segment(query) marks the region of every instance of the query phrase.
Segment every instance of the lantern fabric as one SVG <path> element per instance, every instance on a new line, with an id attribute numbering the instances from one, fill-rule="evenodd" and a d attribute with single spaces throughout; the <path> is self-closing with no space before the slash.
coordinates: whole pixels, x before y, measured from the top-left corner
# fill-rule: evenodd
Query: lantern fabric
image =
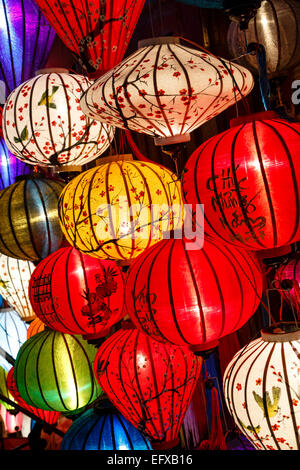
<path id="1" fill-rule="evenodd" d="M 47 424 L 54 425 L 57 423 L 60 413 L 56 411 L 50 411 L 41 409 L 28 405 L 22 398 L 17 388 L 14 377 L 14 367 L 11 367 L 7 375 L 7 387 L 14 399 L 19 405 L 47 423 Z"/>
<path id="2" fill-rule="evenodd" d="M 245 31 L 241 31 L 239 24 L 234 22 L 231 23 L 228 30 L 227 41 L 229 50 L 232 57 L 239 57 L 245 55 L 238 61 L 255 72 L 259 71 L 256 57 L 250 54 L 246 55 L 247 51 L 247 44 L 256 43 L 263 45 L 266 53 L 266 57 L 267 71 L 270 77 L 286 74 L 288 70 L 299 65 L 300 61 L 299 27 L 300 17 L 300 6 L 298 1 L 292 0 L 263 0 L 260 7 L 257 11 L 256 16 L 250 20 L 248 27 Z"/>
<path id="3" fill-rule="evenodd" d="M 5 104 L 3 112 L 3 135 L 8 149 L 22 161 L 32 165 L 49 166 L 83 165 L 93 160 L 102 154 L 108 147 L 113 138 L 114 134 L 112 127 L 105 124 L 101 124 L 86 117 L 80 109 L 79 102 L 81 95 L 92 83 L 85 76 L 66 73 L 53 72 L 41 74 L 23 83 L 12 92 Z"/>
<path id="4" fill-rule="evenodd" d="M 51 0 L 35 0 L 43 13 L 55 30 L 57 34 L 64 43 L 73 53 L 78 62 L 86 72 L 99 75 L 110 69 L 116 64 L 122 60 L 146 0 L 112 0 L 89 2 L 83 2 L 79 0 L 67 0 L 62 3 Z"/>
<path id="5" fill-rule="evenodd" d="M 15 402 L 15 401 L 9 390 L 7 386 L 7 372 L 4 368 L 0 366 L 0 394 L 6 398 L 13 402 Z M 4 407 L 7 410 L 15 410 L 14 406 L 11 405 L 0 398 L 0 402 Z"/>
<path id="6" fill-rule="evenodd" d="M 155 38 L 123 61 L 104 76 L 95 81 L 82 97 L 80 102 L 83 112 L 93 119 L 108 123 L 117 127 L 151 135 L 156 138 L 155 143 L 159 145 L 165 145 L 189 140 L 191 132 L 226 109 L 251 91 L 253 84 L 252 75 L 247 69 L 219 58 L 201 50 L 193 49 L 180 43 L 180 38 L 172 37 L 168 38 Z"/>
<path id="7" fill-rule="evenodd" d="M 135 326 L 158 341 L 168 341 L 174 344 L 187 345 L 193 350 L 207 349 L 220 338 L 241 328 L 255 312 L 260 302 L 263 280 L 260 266 L 252 255 L 239 249 L 220 245 L 205 238 L 203 246 L 196 240 L 191 251 L 189 245 L 190 241 L 182 238 L 162 241 L 142 254 L 130 267 L 127 277 L 125 292 L 126 308 Z"/>
<path id="8" fill-rule="evenodd" d="M 24 401 L 31 406 L 52 411 L 72 411 L 92 403 L 102 392 L 93 374 L 93 364 L 97 350 L 94 346 L 88 343 L 79 336 L 65 334 L 52 330 L 47 329 L 33 336 L 22 345 L 16 359 L 14 369 L 14 376 L 17 388 Z"/>
<path id="9" fill-rule="evenodd" d="M 186 163 L 182 183 L 185 201 L 190 204 L 204 204 L 205 232 L 212 237 L 248 249 L 255 250 L 272 249 L 290 244 L 300 239 L 299 215 L 299 191 L 300 169 L 297 162 L 300 154 L 300 124 L 290 122 L 277 118 L 275 113 L 266 113 L 246 117 L 244 122 L 234 125 L 228 130 L 204 142 L 191 156 Z"/>
<path id="10" fill-rule="evenodd" d="M 299 283 L 300 279 L 300 258 L 298 252 L 292 257 L 287 259 L 282 263 L 280 265 L 276 271 L 274 277 L 274 288 L 284 289 L 282 291 L 286 300 L 291 307 L 292 308 L 296 308 L 297 312 L 299 312 L 300 306 L 300 287 Z M 282 285 L 282 282 L 286 280 L 290 281 L 288 286 Z"/>
<path id="11" fill-rule="evenodd" d="M 28 289 L 30 278 L 35 268 L 34 264 L 32 262 L 8 257 L 4 255 L 0 255 L 0 293 L 7 302 L 18 314 L 23 321 L 31 321 L 36 317 L 30 303 Z"/>
<path id="12" fill-rule="evenodd" d="M 154 449 L 173 448 L 179 443 L 178 435 L 185 413 L 189 404 L 200 373 L 202 360 L 183 347 L 160 343 L 145 335 L 132 327 L 127 329 L 121 329 L 107 339 L 98 350 L 94 365 L 95 374 L 102 388 L 112 403 L 128 421 L 134 425 L 150 442 Z"/>
<path id="13" fill-rule="evenodd" d="M 14 183 L 19 176 L 31 173 L 30 172 L 30 167 L 23 162 L 22 162 L 9 152 L 6 145 L 4 139 L 0 138 L 0 190 L 1 190 Z"/>
<path id="14" fill-rule="evenodd" d="M 111 326 L 118 322 L 123 317 L 124 291 L 124 281 L 122 271 L 114 261 L 97 259 L 83 254 L 70 246 L 57 251 L 40 262 L 31 276 L 29 287 L 29 295 L 32 307 L 39 318 L 52 329 L 65 333 L 82 335 L 87 339 L 102 337 L 109 333 Z"/>
<path id="15" fill-rule="evenodd" d="M 43 323 L 38 317 L 33 320 L 30 323 L 27 330 L 27 339 L 31 338 L 31 337 L 40 332 L 44 330 L 46 326 L 45 323 Z"/>
<path id="16" fill-rule="evenodd" d="M 27 337 L 27 325 L 12 308 L 8 308 L 6 309 L 0 309 L 0 345 L 3 350 L 11 356 L 11 358 L 15 359 L 20 348 L 22 344 L 26 341 Z M 5 358 L 0 355 L 0 364 L 7 372 L 11 367 L 11 363 Z"/>
<path id="17" fill-rule="evenodd" d="M 59 196 L 65 184 L 60 180 L 53 179 L 35 176 L 28 176 L 11 185 L 0 192 L 0 252 L 9 257 L 17 258 L 22 260 L 39 261 L 58 249 L 62 245 L 64 238 L 60 228 L 57 205 Z"/>
<path id="18" fill-rule="evenodd" d="M 283 324 L 277 324 L 266 330 L 262 330 L 261 337 L 251 342 L 236 354 L 226 369 L 223 380 L 224 393 L 227 407 L 234 420 L 236 425 L 240 430 L 258 450 L 299 450 L 300 446 L 299 439 L 299 414 L 297 410 L 299 403 L 299 381 L 298 377 L 300 345 L 300 330 L 293 325 L 288 326 L 288 330 Z"/>
<path id="19" fill-rule="evenodd" d="M 161 239 L 164 231 L 172 230 L 182 226 L 183 218 L 183 206 L 180 183 L 176 175 L 169 170 L 157 164 L 134 161 L 112 161 L 82 173 L 68 183 L 61 195 L 59 202 L 59 218 L 62 229 L 68 242 L 78 250 L 93 257 L 108 259 L 128 260 L 136 257 L 143 251 Z"/>
<path id="20" fill-rule="evenodd" d="M 21 431 L 22 426 L 23 422 L 23 414 L 20 412 L 16 414 L 13 411 L 13 414 L 6 410 L 3 405 L 0 404 L 0 415 L 5 423 L 5 428 L 8 434 L 13 434 L 17 432 L 15 431 Z"/>
<path id="21" fill-rule="evenodd" d="M 68 430 L 63 439 L 60 450 L 71 451 L 86 451 L 84 450 L 92 451 L 96 450 L 100 451 L 117 450 L 115 451 L 126 450 L 151 450 L 151 445 L 136 428 L 117 411 L 110 408 L 98 410 L 92 409 L 88 410 L 75 421 Z"/>

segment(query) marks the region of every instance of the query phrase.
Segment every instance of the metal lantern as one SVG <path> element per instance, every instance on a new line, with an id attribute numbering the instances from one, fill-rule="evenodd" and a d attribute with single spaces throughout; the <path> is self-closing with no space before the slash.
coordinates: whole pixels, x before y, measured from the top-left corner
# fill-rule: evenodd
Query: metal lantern
<path id="1" fill-rule="evenodd" d="M 27 339 L 27 330 L 28 326 L 19 316 L 13 309 L 9 308 L 5 309 L 0 309 L 0 346 L 5 352 L 9 354 L 10 358 L 15 359 L 19 350 L 21 346 Z M 0 355 L 0 364 L 4 369 L 8 371 L 11 367 L 11 363 L 5 358 Z"/>
<path id="2" fill-rule="evenodd" d="M 83 93 L 92 83 L 85 76 L 66 73 L 54 72 L 52 73 L 43 73 L 23 83 L 11 93 L 5 104 L 3 112 L 3 133 L 8 149 L 21 160 L 32 165 L 48 166 L 83 165 L 95 159 L 107 149 L 114 136 L 114 131 L 110 126 L 96 122 L 83 114 L 79 105 L 80 98 Z"/>
<path id="3" fill-rule="evenodd" d="M 138 50 L 102 77 L 95 81 L 80 100 L 82 111 L 93 119 L 108 123 L 114 126 L 154 136 L 156 145 L 166 145 L 189 140 L 191 132 L 209 120 L 218 115 L 250 92 L 253 86 L 253 77 L 247 69 L 217 57 L 205 51 L 193 49 L 180 43 L 180 39 L 175 37 L 163 37 L 141 42 Z"/>
<path id="4" fill-rule="evenodd" d="M 258 450 L 300 450 L 299 430 L 300 422 L 298 409 L 300 405 L 299 387 L 300 349 L 300 329 L 293 323 L 279 323 L 263 330 L 260 338 L 253 341 L 237 353 L 229 364 L 224 374 L 223 385 L 225 398 L 228 409 L 239 429 Z"/>

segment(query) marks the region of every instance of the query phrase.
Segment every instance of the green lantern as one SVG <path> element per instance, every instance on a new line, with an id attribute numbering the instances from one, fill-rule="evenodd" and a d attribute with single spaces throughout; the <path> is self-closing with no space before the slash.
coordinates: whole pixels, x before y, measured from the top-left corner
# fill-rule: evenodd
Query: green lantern
<path id="1" fill-rule="evenodd" d="M 8 389 L 7 384 L 7 372 L 4 368 L 0 366 L 0 393 L 6 398 L 7 398 L 13 402 L 15 402 L 14 398 L 13 398 Z M 4 401 L 0 399 L 0 403 L 9 411 L 14 410 L 15 408 L 9 404 Z"/>
<path id="2" fill-rule="evenodd" d="M 93 372 L 93 365 L 97 349 L 79 336 L 64 334 L 50 329 L 46 329 L 32 337 L 23 344 L 18 353 L 15 364 L 14 374 L 16 385 L 22 397 L 29 405 L 43 409 L 59 411 L 63 413 L 77 410 L 90 404 L 102 394 Z"/>

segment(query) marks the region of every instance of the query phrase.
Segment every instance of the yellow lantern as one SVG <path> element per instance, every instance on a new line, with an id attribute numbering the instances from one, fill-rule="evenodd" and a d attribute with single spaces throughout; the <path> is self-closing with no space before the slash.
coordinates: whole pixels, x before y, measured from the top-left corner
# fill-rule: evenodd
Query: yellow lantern
<path id="1" fill-rule="evenodd" d="M 60 196 L 59 203 L 59 217 L 63 233 L 70 244 L 80 251 L 95 257 L 103 259 L 129 260 L 135 258 L 145 250 L 163 238 L 163 233 L 181 228 L 183 219 L 183 203 L 180 182 L 174 173 L 158 164 L 131 160 L 118 160 L 114 159 L 80 174 L 67 184 Z"/>

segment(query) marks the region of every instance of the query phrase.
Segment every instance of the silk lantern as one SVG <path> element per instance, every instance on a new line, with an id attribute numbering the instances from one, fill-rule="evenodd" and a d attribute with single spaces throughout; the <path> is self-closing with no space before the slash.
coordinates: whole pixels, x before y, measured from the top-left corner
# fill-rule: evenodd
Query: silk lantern
<path id="1" fill-rule="evenodd" d="M 71 451 L 83 451 L 87 450 L 90 451 L 94 450 L 103 451 L 114 450 L 118 451 L 123 450 L 151 450 L 151 445 L 135 427 L 128 421 L 116 410 L 114 410 L 110 405 L 105 408 L 88 410 L 75 421 L 68 430 L 63 439 L 60 450 Z"/>
<path id="2" fill-rule="evenodd" d="M 47 410 L 64 412 L 76 410 L 93 402 L 102 392 L 93 374 L 93 364 L 97 350 L 79 336 L 65 334 L 52 330 L 47 329 L 33 336 L 21 346 L 16 359 L 14 369 L 14 376 L 17 388 L 24 401 L 31 406 Z"/>
<path id="3" fill-rule="evenodd" d="M 300 288 L 299 284 L 300 278 L 300 271 L 299 254 L 297 253 L 290 258 L 288 258 L 282 262 L 276 271 L 274 277 L 274 287 L 281 289 L 287 302 L 292 308 L 296 308 L 297 312 L 299 312 L 300 304 Z"/>
<path id="4" fill-rule="evenodd" d="M 62 229 L 68 242 L 78 250 L 93 257 L 105 259 L 129 260 L 135 258 L 152 245 L 162 239 L 163 232 L 181 227 L 183 220 L 183 206 L 180 182 L 175 174 L 158 164 L 145 162 L 120 160 L 106 163 L 82 173 L 68 183 L 61 195 L 59 202 L 59 217 Z"/>
<path id="5" fill-rule="evenodd" d="M 186 411 L 189 404 L 200 373 L 202 360 L 183 347 L 160 343 L 145 335 L 129 324 L 125 329 L 121 329 L 107 339 L 98 350 L 94 365 L 95 374 L 99 383 L 111 402 L 129 422 L 133 424 L 150 442 L 154 449 L 168 449 L 176 446 L 179 442 L 178 434 Z"/>
<path id="6" fill-rule="evenodd" d="M 22 162 L 9 152 L 4 140 L 0 136 L 0 190 L 1 190 L 14 183 L 19 176 L 31 173 L 30 172 L 30 167 L 23 162 Z"/>
<path id="7" fill-rule="evenodd" d="M 18 314 L 23 321 L 31 321 L 36 317 L 30 303 L 28 291 L 29 281 L 32 274 L 35 268 L 34 264 L 32 262 L 8 257 L 0 254 L 0 293 L 7 302 Z"/>
<path id="8" fill-rule="evenodd" d="M 221 245 L 205 239 L 202 249 L 199 240 L 194 242 L 193 250 L 189 249 L 189 240 L 182 238 L 162 241 L 142 254 L 130 267 L 127 277 L 125 293 L 126 308 L 135 326 L 156 340 L 170 342 L 174 344 L 189 346 L 191 350 L 197 351 L 215 346 L 218 339 L 235 331 L 242 327 L 255 312 L 259 304 L 262 293 L 263 278 L 259 265 L 252 255 L 239 249 Z"/>
<path id="9" fill-rule="evenodd" d="M 45 323 L 43 323 L 38 317 L 33 320 L 30 323 L 27 330 L 27 339 L 31 338 L 31 337 L 40 332 L 44 330 L 46 326 Z"/>
<path id="10" fill-rule="evenodd" d="M 17 258 L 23 260 L 38 261 L 58 249 L 63 244 L 64 238 L 60 228 L 57 205 L 59 196 L 64 186 L 63 181 L 33 175 L 23 178 L 0 192 L 0 252 L 10 257 Z"/>
<path id="11" fill-rule="evenodd" d="M 62 3 L 51 0 L 35 0 L 63 43 L 72 51 L 77 61 L 87 73 L 98 76 L 109 70 L 123 58 L 145 2 L 145 0 L 111 0 L 92 2 L 81 2 L 77 0 L 67 0 Z"/>
<path id="12" fill-rule="evenodd" d="M 280 119 L 272 111 L 256 114 L 232 121 L 232 128 L 206 141 L 191 155 L 186 164 L 182 181 L 184 197 L 188 204 L 204 204 L 205 233 L 217 239 L 251 250 L 274 249 L 300 240 L 299 213 L 299 188 L 300 170 L 297 162 L 300 154 L 300 124 Z"/>
<path id="13" fill-rule="evenodd" d="M 3 350 L 9 355 L 11 359 L 15 359 L 20 348 L 22 344 L 26 341 L 27 337 L 27 325 L 12 308 L 8 308 L 6 309 L 0 309 L 0 345 Z M 0 355 L 0 364 L 4 369 L 8 371 L 11 367 L 11 363 L 5 358 Z"/>
<path id="14" fill-rule="evenodd" d="M 258 450 L 299 450 L 300 446 L 299 437 L 299 368 L 300 346 L 300 330 L 294 323 L 279 323 L 263 330 L 260 337 L 247 345 L 235 355 L 224 373 L 223 384 L 225 399 L 228 409 L 239 429 Z"/>
<path id="15" fill-rule="evenodd" d="M 29 164 L 44 166 L 54 166 L 83 165 L 95 159 L 107 149 L 114 136 L 114 132 L 111 126 L 99 123 L 86 117 L 81 110 L 79 104 L 81 95 L 92 84 L 85 76 L 58 72 L 43 73 L 23 83 L 11 93 L 5 104 L 3 112 L 3 134 L 8 149 L 21 160 Z"/>
<path id="16" fill-rule="evenodd" d="M 5 409 L 3 405 L 0 404 L 0 415 L 5 423 L 5 428 L 7 432 L 8 433 L 8 437 L 10 437 L 9 435 L 12 434 L 16 433 L 16 431 L 21 431 L 23 422 L 23 414 L 19 411 L 16 415 L 14 410 L 13 413 L 12 413 Z"/>
<path id="17" fill-rule="evenodd" d="M 85 339 L 99 338 L 109 333 L 111 326 L 118 322 L 123 317 L 124 291 L 124 281 L 122 271 L 114 261 L 97 259 L 83 254 L 70 246 L 57 251 L 40 262 L 31 276 L 29 287 L 29 295 L 32 307 L 39 318 L 52 329 L 66 333 L 82 335 Z"/>
<path id="18" fill-rule="evenodd" d="M 15 401 L 9 390 L 7 386 L 7 372 L 4 368 L 0 366 L 0 394 L 5 398 L 11 401 L 11 402 L 15 402 Z M 0 402 L 4 407 L 6 410 L 11 411 L 15 409 L 15 407 L 5 401 L 0 397 Z"/>
<path id="19" fill-rule="evenodd" d="M 300 6 L 298 1 L 292 0 L 263 0 L 254 18 L 251 19 L 246 30 L 241 30 L 238 23 L 232 22 L 229 27 L 227 37 L 228 48 L 232 57 L 241 57 L 238 62 L 256 72 L 258 71 L 257 61 L 255 55 L 247 54 L 247 44 L 256 43 L 263 45 L 266 53 L 266 57 L 267 71 L 270 77 L 286 74 L 288 70 L 300 64 L 299 24 L 300 22 Z"/>
<path id="20" fill-rule="evenodd" d="M 152 135 L 157 145 L 166 145 L 190 140 L 190 133 L 201 125 L 218 115 L 250 92 L 253 86 L 252 74 L 246 69 L 212 55 L 205 51 L 193 49 L 180 43 L 180 39 L 175 37 L 167 37 L 143 41 L 140 48 L 104 76 L 95 81 L 80 100 L 82 111 L 92 118 L 121 128 Z"/>

